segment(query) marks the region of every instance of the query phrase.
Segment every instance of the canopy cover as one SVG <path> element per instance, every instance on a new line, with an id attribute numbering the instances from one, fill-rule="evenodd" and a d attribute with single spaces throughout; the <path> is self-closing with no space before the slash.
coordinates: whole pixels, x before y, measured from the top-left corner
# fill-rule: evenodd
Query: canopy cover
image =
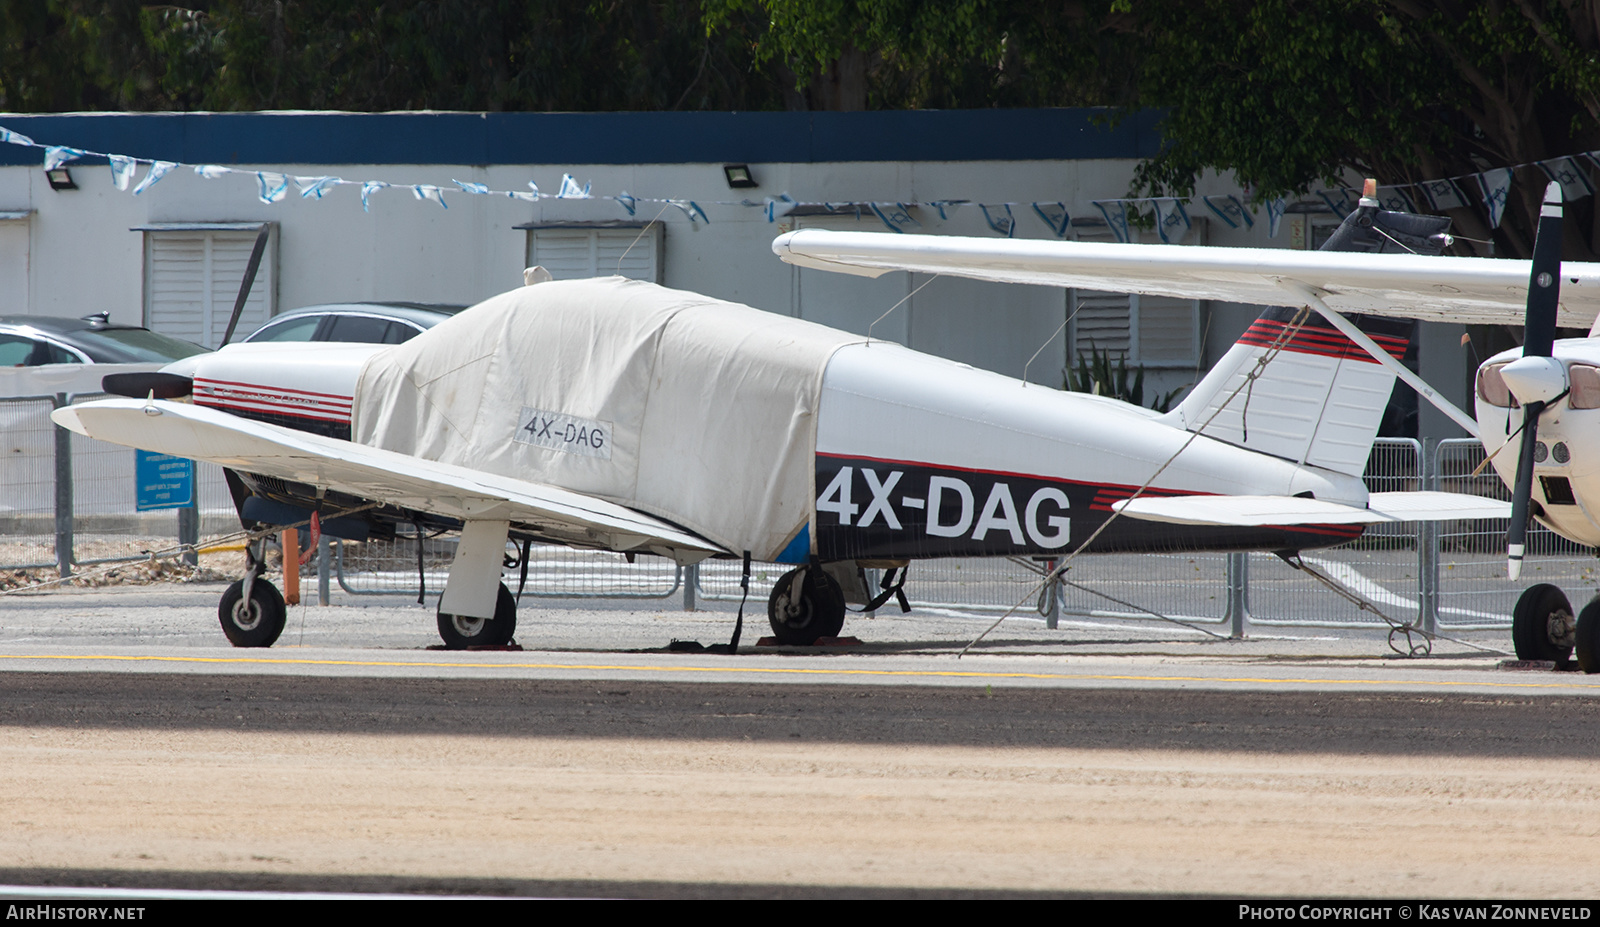
<path id="1" fill-rule="evenodd" d="M 491 298 L 401 345 L 375 354 L 362 369 L 353 400 L 352 437 L 356 442 L 597 496 L 678 523 L 736 554 L 748 550 L 756 559 L 773 560 L 809 521 L 813 491 L 816 416 L 825 366 L 836 348 L 859 339 L 826 327 L 732 303 L 618 277 L 538 283 Z"/>

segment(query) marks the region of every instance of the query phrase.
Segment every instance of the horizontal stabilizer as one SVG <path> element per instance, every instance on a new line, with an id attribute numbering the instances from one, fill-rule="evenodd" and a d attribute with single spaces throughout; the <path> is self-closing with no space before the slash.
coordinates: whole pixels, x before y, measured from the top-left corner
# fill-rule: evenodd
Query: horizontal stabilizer
<path id="1" fill-rule="evenodd" d="M 1187 525 L 1251 527 L 1297 525 L 1367 524 L 1464 519 L 1501 519 L 1510 517 L 1510 503 L 1472 495 L 1441 492 L 1391 492 L 1370 494 L 1367 509 L 1310 498 L 1281 496 L 1201 495 L 1142 498 L 1112 503 L 1117 512 L 1137 519 Z"/>

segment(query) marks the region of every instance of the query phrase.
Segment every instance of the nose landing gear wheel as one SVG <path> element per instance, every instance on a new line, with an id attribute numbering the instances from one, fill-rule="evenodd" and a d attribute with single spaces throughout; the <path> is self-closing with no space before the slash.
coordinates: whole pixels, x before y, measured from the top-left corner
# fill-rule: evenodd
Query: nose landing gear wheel
<path id="1" fill-rule="evenodd" d="M 447 649 L 463 649 L 474 646 L 503 646 L 511 642 L 516 626 L 516 601 L 503 582 L 499 587 L 494 618 L 488 619 L 446 614 L 441 611 L 437 614 L 438 631 Z"/>
<path id="2" fill-rule="evenodd" d="M 1574 645 L 1573 612 L 1568 599 L 1556 586 L 1549 584 L 1538 584 L 1528 588 L 1520 597 L 1514 609 L 1512 632 L 1515 652 L 1519 660 L 1536 661 L 1552 661 L 1562 665 L 1572 654 Z"/>
<path id="3" fill-rule="evenodd" d="M 220 601 L 218 612 L 221 626 L 230 642 L 237 647 L 270 647 L 282 633 L 286 622 L 286 605 L 281 593 L 267 579 L 256 577 L 251 584 L 250 600 L 246 603 L 243 593 L 243 581 L 236 581 L 227 588 Z"/>
<path id="4" fill-rule="evenodd" d="M 843 591 L 837 582 L 819 567 L 806 568 L 803 588 L 791 593 L 798 570 L 793 570 L 780 577 L 769 598 L 769 622 L 779 643 L 787 645 L 811 645 L 819 638 L 837 636 L 842 628 L 846 611 Z M 791 600 L 797 593 L 798 603 Z"/>

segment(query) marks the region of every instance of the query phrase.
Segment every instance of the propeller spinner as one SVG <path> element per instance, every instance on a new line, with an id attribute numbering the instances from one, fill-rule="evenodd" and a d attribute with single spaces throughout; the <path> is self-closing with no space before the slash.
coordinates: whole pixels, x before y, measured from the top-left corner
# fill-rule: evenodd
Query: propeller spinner
<path id="1" fill-rule="evenodd" d="M 1525 410 L 1512 502 L 1512 515 L 1507 534 L 1508 577 L 1514 580 L 1519 577 L 1525 548 L 1532 488 L 1536 436 L 1539 417 L 1551 401 L 1558 399 L 1567 389 L 1566 367 L 1553 358 L 1560 280 L 1560 259 L 1562 244 L 1562 191 L 1559 183 L 1551 182 L 1546 189 L 1536 233 L 1525 312 L 1525 338 L 1522 358 L 1505 366 L 1501 372 L 1508 388 Z"/>

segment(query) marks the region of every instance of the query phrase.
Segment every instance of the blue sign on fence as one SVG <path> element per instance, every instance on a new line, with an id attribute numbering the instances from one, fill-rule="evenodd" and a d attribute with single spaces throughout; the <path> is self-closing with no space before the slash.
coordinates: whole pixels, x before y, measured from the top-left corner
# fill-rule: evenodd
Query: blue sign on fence
<path id="1" fill-rule="evenodd" d="M 193 460 L 137 450 L 136 455 L 136 511 L 144 511 L 183 507 L 194 503 L 194 465 Z"/>

